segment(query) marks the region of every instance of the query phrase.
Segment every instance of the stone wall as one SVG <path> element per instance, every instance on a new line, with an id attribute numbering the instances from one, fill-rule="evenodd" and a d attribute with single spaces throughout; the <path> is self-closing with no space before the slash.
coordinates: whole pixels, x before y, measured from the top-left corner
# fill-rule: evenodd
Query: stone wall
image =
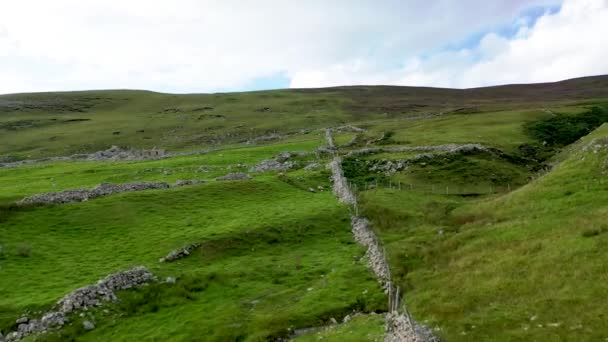
<path id="1" fill-rule="evenodd" d="M 117 184 L 103 183 L 92 189 L 77 189 L 33 195 L 25 198 L 18 202 L 19 205 L 33 205 L 56 204 L 61 204 L 86 201 L 90 199 L 111 195 L 116 193 L 147 190 L 152 189 L 166 189 L 174 187 L 180 187 L 190 185 L 199 184 L 203 182 L 199 180 L 184 180 L 175 182 L 174 186 L 163 182 L 140 182 Z"/>
<path id="2" fill-rule="evenodd" d="M 27 317 L 22 317 L 17 320 L 18 324 L 17 331 L 10 332 L 6 336 L 6 341 L 17 341 L 29 335 L 43 333 L 60 328 L 68 322 L 70 314 L 80 310 L 86 310 L 90 307 L 97 307 L 102 306 L 104 302 L 116 301 L 117 297 L 115 291 L 133 288 L 156 280 L 155 276 L 143 266 L 139 266 L 129 270 L 109 275 L 99 281 L 95 284 L 80 288 L 66 295 L 58 301 L 53 310 L 46 313 L 39 319 L 30 319 Z"/>

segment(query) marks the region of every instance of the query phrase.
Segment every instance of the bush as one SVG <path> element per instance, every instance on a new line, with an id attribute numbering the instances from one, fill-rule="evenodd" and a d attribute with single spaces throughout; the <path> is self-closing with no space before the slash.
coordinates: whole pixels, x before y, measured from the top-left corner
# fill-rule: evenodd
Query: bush
<path id="1" fill-rule="evenodd" d="M 576 115 L 559 115 L 546 119 L 529 123 L 524 126 L 529 135 L 549 146 L 559 147 L 568 145 L 575 142 L 580 138 L 588 134 L 593 130 L 608 121 L 608 111 L 606 108 L 595 107 L 584 113 Z"/>

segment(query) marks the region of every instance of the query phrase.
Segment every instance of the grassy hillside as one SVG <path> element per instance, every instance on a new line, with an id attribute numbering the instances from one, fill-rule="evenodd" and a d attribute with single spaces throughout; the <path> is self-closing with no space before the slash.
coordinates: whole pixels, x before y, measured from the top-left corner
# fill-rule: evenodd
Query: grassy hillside
<path id="1" fill-rule="evenodd" d="M 370 191 L 363 193 L 364 212 L 373 218 L 389 252 L 393 271 L 407 290 L 406 299 L 414 313 L 436 327 L 440 335 L 451 341 L 492 340 L 575 340 L 596 341 L 606 338 L 604 306 L 605 276 L 608 271 L 608 256 L 605 252 L 608 235 L 606 203 L 608 199 L 608 125 L 605 125 L 563 153 L 564 161 L 552 171 L 518 190 L 500 196 L 470 200 L 452 196 L 385 189 Z"/>
<path id="2" fill-rule="evenodd" d="M 548 114 L 547 110 L 575 110 L 593 100 L 608 100 L 608 77 L 600 76 L 548 84 L 507 86 L 462 90 L 430 88 L 396 87 L 344 87 L 320 89 L 282 90 L 260 92 L 176 95 L 139 91 L 99 91 L 0 95 L 0 159 L 5 161 L 63 155 L 101 150 L 113 145 L 141 148 L 161 147 L 174 151 L 199 149 L 203 147 L 242 143 L 255 138 L 275 133 L 285 134 L 347 123 L 358 123 L 378 131 L 397 129 L 396 139 L 403 143 L 419 144 L 429 142 L 493 142 L 505 147 L 526 139 L 519 134 L 517 126 L 520 122 Z M 433 120 L 412 126 L 411 120 L 437 118 L 438 122 Z"/>
<path id="3" fill-rule="evenodd" d="M 127 90 L 1 95 L 0 100 L 0 163 L 99 151 L 114 145 L 135 149 L 157 147 L 173 151 L 210 151 L 155 160 L 121 161 L 50 160 L 0 168 L 0 332 L 15 331 L 17 318 L 49 309 L 63 295 L 115 272 L 143 264 L 159 277 L 161 282 L 119 293 L 120 301 L 73 317 L 61 331 L 26 339 L 49 341 L 153 341 L 157 340 L 254 341 L 276 340 L 297 332 L 296 341 L 381 341 L 387 301 L 351 233 L 349 208 L 339 203 L 331 192 L 324 128 L 355 125 L 331 132 L 347 178 L 359 195 L 359 211 L 371 220 L 386 249 L 393 278 L 405 293 L 404 300 L 414 317 L 446 341 L 560 340 L 597 341 L 608 337 L 603 310 L 606 269 L 608 169 L 608 125 L 599 126 L 608 119 L 608 76 L 599 76 L 546 84 L 518 85 L 461 90 L 405 87 L 346 87 L 241 93 L 179 95 Z M 169 189 L 129 192 L 63 205 L 16 206 L 15 202 L 29 195 L 73 189 L 89 189 L 101 183 L 160 181 L 170 183 L 189 179 L 204 180 L 202 184 Z M 307 153 L 289 158 L 295 165 L 287 171 L 253 172 L 251 168 L 286 151 Z M 168 252 L 192 243 L 202 244 L 190 256 L 172 263 L 159 263 Z M 252 180 L 220 181 L 215 179 L 232 172 L 248 172 Z M 95 321 L 95 330 L 84 330 L 82 320 Z M 359 312 L 345 324 L 327 325 Z M 464 144 L 474 144 L 475 148 L 457 149 Z M 454 149 L 432 147 L 449 143 Z"/>
<path id="4" fill-rule="evenodd" d="M 67 292 L 93 282 L 107 274 L 141 264 L 147 266 L 162 279 L 167 276 L 178 278 L 176 284 L 160 284 L 124 294 L 121 302 L 104 314 L 101 310 L 94 311 L 99 328 L 87 333 L 77 324 L 63 330 L 60 335 L 48 335 L 45 339 L 114 340 L 195 340 L 200 336 L 207 336 L 206 340 L 256 340 L 288 335 L 288 328 L 321 325 L 332 317 L 340 318 L 355 310 L 366 312 L 384 309 L 386 303 L 379 287 L 360 259 L 364 251 L 352 241 L 347 211 L 335 201 L 330 191 L 313 193 L 284 181 L 284 177 L 272 173 L 258 175 L 251 181 L 216 182 L 171 190 L 157 190 L 121 194 L 81 203 L 43 207 L 6 209 L 0 223 L 0 233 L 3 250 L 0 273 L 0 330 L 8 331 L 23 311 L 45 309 Z M 52 178 L 53 190 L 96 184 L 103 180 L 170 179 L 196 175 L 189 169 L 194 165 L 207 165 L 215 168 L 211 175 L 224 174 L 237 162 L 259 162 L 263 157 L 273 155 L 272 148 L 252 149 L 245 159 L 238 149 L 220 157 L 216 154 L 165 161 L 104 165 L 84 162 L 68 165 L 34 166 L 11 170 L 2 177 L 8 191 L 5 199 L 40 191 L 48 191 Z M 160 264 L 157 260 L 172 250 L 193 242 L 200 242 L 204 246 L 188 258 L 177 262 Z M 294 171 L 293 175 L 304 185 L 329 187 L 326 171 Z M 24 182 L 15 182 L 15 177 L 42 179 L 33 189 L 26 189 Z M 165 177 L 154 169 L 160 166 L 171 174 Z M 297 147 L 304 149 L 314 146 L 306 143 Z"/>

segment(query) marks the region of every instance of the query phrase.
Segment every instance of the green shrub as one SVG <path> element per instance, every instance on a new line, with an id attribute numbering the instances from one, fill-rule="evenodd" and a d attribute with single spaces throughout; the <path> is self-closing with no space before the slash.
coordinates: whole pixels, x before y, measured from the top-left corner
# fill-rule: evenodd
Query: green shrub
<path id="1" fill-rule="evenodd" d="M 580 138 L 588 134 L 593 130 L 608 121 L 608 109 L 599 107 L 594 107 L 584 113 L 576 115 L 567 115 L 559 114 L 550 118 L 538 121 L 531 122 L 525 125 L 526 132 L 539 141 L 548 146 L 554 146 L 556 147 L 565 146 L 575 142 Z"/>

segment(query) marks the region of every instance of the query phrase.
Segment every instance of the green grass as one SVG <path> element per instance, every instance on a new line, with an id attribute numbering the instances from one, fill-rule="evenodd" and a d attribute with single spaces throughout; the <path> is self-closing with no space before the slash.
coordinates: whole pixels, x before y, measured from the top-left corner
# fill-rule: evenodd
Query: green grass
<path id="1" fill-rule="evenodd" d="M 370 341 L 383 341 L 384 335 L 384 315 L 370 315 L 368 316 L 358 316 L 346 323 L 336 326 L 326 328 L 300 336 L 294 339 L 297 342 L 327 341 L 334 342 L 332 341 L 339 342 L 346 341 L 351 342 Z"/>
<path id="2" fill-rule="evenodd" d="M 157 309 L 130 312 L 118 307 L 116 313 L 128 315 L 117 323 L 100 324 L 99 329 L 78 338 L 98 340 L 121 340 L 166 338 L 188 327 L 178 339 L 188 340 L 213 331 L 214 340 L 231 339 L 234 333 L 254 341 L 286 333 L 289 327 L 319 323 L 330 316 L 357 309 L 366 311 L 384 309 L 384 297 L 372 275 L 368 273 L 363 261 L 355 263 L 364 251 L 352 241 L 347 213 L 334 199 L 330 192 L 312 194 L 268 176 L 247 182 L 217 182 L 181 189 L 121 194 L 84 203 L 28 209 L 14 213 L 0 227 L 7 256 L 2 260 L 0 305 L 6 324 L 24 309 L 49 305 L 64 294 L 78 287 L 91 283 L 107 274 L 139 264 L 149 266 L 156 274 L 206 280 L 212 273 L 214 281 L 208 281 L 205 289 L 182 298 L 178 291 L 180 282 L 173 288 L 157 288 L 161 293 Z M 206 243 L 201 251 L 182 261 L 170 264 L 158 264 L 158 259 L 173 249 L 194 241 Z M 31 246 L 31 255 L 23 257 L 16 254 L 21 243 Z M 239 327 L 229 326 L 228 321 L 242 322 Z M 260 301 L 252 309 L 251 301 Z"/>
<path id="3" fill-rule="evenodd" d="M 528 127 L 552 119 L 552 112 L 569 119 L 605 102 L 603 77 L 551 84 L 461 90 L 396 87 L 350 87 L 262 92 L 176 95 L 137 91 L 104 91 L 0 95 L 0 162 L 97 151 L 113 145 L 137 148 L 159 147 L 174 151 L 218 149 L 211 153 L 148 161 L 118 162 L 46 162 L 0 169 L 0 327 L 3 332 L 16 328 L 14 322 L 23 312 L 48 309 L 60 296 L 112 273 L 142 264 L 160 277 L 177 277 L 176 284 L 160 283 L 119 293 L 121 301 L 72 320 L 63 330 L 37 338 L 48 341 L 121 341 L 160 340 L 261 341 L 288 336 L 291 329 L 320 326 L 354 312 L 385 312 L 387 300 L 363 260 L 364 250 L 352 240 L 348 210 L 331 195 L 328 170 L 306 171 L 301 168 L 311 162 L 326 163 L 328 156 L 297 157 L 298 167 L 288 172 L 253 173 L 252 181 L 218 182 L 213 179 L 231 172 L 243 171 L 284 151 L 312 151 L 326 144 L 322 128 L 350 124 L 367 129 L 353 148 L 360 148 L 387 132 L 386 139 L 370 144 L 377 147 L 480 143 L 495 149 L 493 154 L 476 153 L 442 156 L 414 164 L 396 175 L 371 174 L 362 165 L 367 160 L 408 158 L 411 153 L 387 153 L 344 159 L 346 177 L 359 186 L 379 181 L 379 189 L 360 191 L 360 211 L 371 219 L 385 247 L 395 281 L 402 287 L 407 305 L 417 320 L 431 327 L 446 341 L 559 340 L 594 341 L 608 338 L 604 322 L 607 230 L 606 150 L 581 152 L 588 139 L 608 136 L 606 126 L 555 156 L 557 149 L 533 149 L 543 142 Z M 78 188 L 90 188 L 102 182 L 164 181 L 170 183 L 183 179 L 203 179 L 207 183 L 182 188 L 125 193 L 79 203 L 56 206 L 16 207 L 10 203 L 32 194 Z M 383 340 L 382 315 L 365 315 L 342 325 L 301 336 L 296 340 L 365 341 Z M 186 259 L 161 265 L 157 260 L 173 249 L 198 241 L 203 246 Z M 542 167 L 559 161 L 563 163 L 548 174 L 527 184 Z M 274 134 L 290 137 L 247 145 L 249 139 Z M 351 141 L 355 133 L 334 133 L 337 146 Z M 94 318 L 97 329 L 85 332 L 80 321 Z"/>
<path id="4" fill-rule="evenodd" d="M 13 201 L 32 194 L 84 187 L 89 188 L 103 182 L 116 183 L 134 181 L 163 181 L 172 183 L 177 180 L 192 179 L 212 180 L 229 172 L 242 171 L 248 172 L 249 169 L 264 159 L 271 158 L 284 151 L 311 151 L 324 144 L 324 140 L 316 133 L 311 139 L 297 141 L 289 141 L 256 147 L 228 149 L 201 155 L 178 157 L 167 159 L 147 161 L 127 162 L 55 162 L 31 164 L 18 168 L 0 168 L 0 187 L 4 190 L 0 194 L 0 203 Z M 302 161 L 300 167 L 306 166 Z M 244 166 L 238 168 L 239 163 Z"/>
<path id="5" fill-rule="evenodd" d="M 563 340 L 596 341 L 606 338 L 604 303 L 605 284 L 602 280 L 608 260 L 604 252 L 608 237 L 605 219 L 608 184 L 606 180 L 608 150 L 604 148 L 597 153 L 581 151 L 581 147 L 592 138 L 608 136 L 608 126 L 604 126 L 569 151 L 566 160 L 550 173 L 516 191 L 502 196 L 470 200 L 454 197 L 382 189 L 364 193 L 361 202 L 364 213 L 371 217 L 386 246 L 393 272 L 405 290 L 407 303 L 417 318 L 427 320 L 431 326 L 437 327 L 440 335 L 450 341 L 495 340 Z"/>

